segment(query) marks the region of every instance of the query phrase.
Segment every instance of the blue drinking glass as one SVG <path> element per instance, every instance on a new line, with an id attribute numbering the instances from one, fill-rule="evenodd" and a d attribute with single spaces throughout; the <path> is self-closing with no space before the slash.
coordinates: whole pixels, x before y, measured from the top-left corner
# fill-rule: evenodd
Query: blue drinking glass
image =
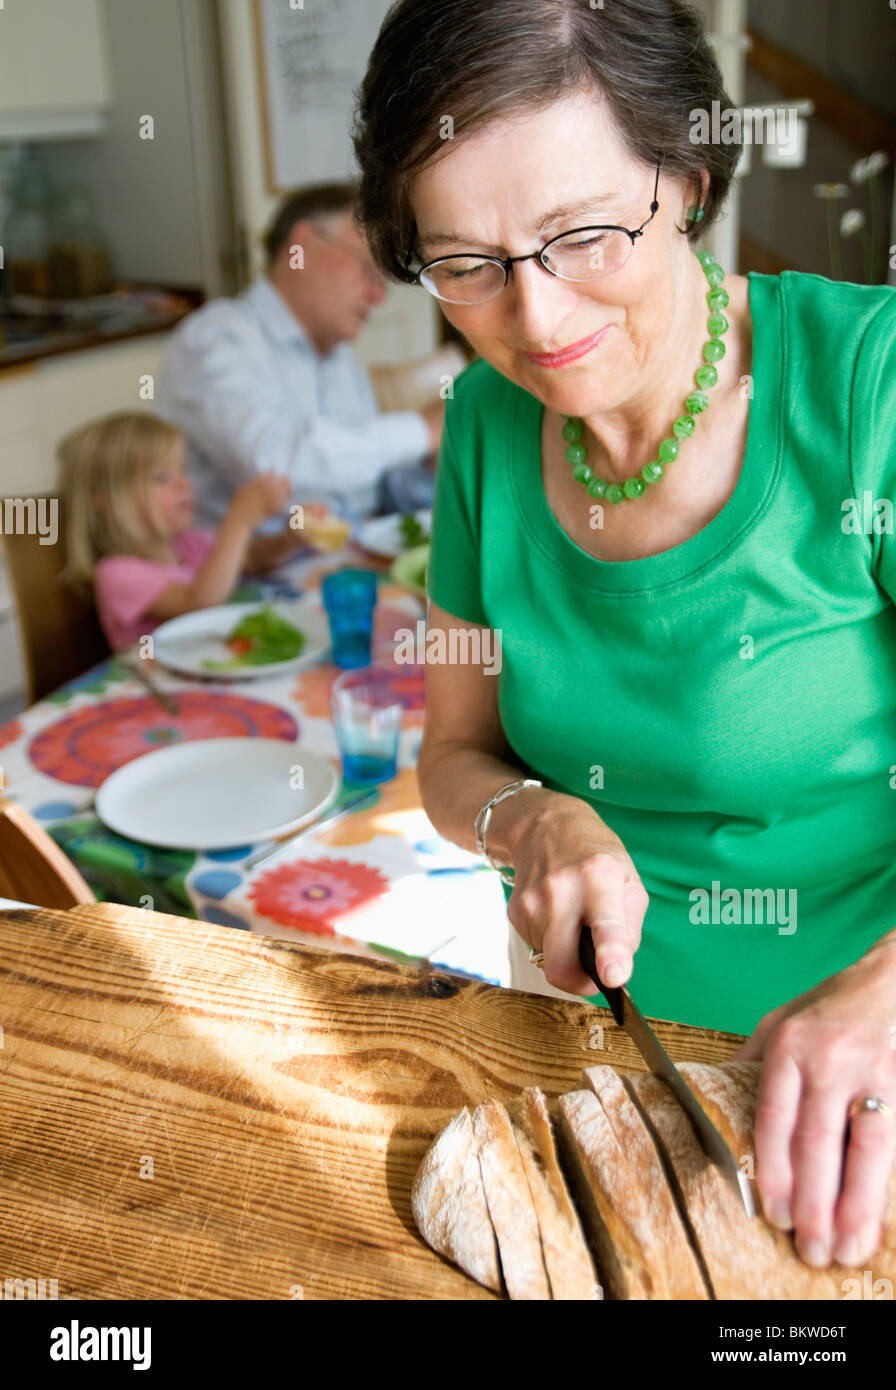
<path id="1" fill-rule="evenodd" d="M 374 571 L 359 569 L 344 569 L 324 577 L 322 584 L 322 597 L 329 619 L 334 663 L 344 669 L 360 668 L 370 664 L 373 620 L 377 588 L 377 577 Z"/>
<path id="2" fill-rule="evenodd" d="M 337 740 L 342 758 L 344 784 L 353 787 L 376 785 L 396 777 L 402 718 L 402 698 L 393 688 L 393 671 L 370 665 L 366 671 L 347 672 L 336 679 L 331 690 L 331 706 Z"/>

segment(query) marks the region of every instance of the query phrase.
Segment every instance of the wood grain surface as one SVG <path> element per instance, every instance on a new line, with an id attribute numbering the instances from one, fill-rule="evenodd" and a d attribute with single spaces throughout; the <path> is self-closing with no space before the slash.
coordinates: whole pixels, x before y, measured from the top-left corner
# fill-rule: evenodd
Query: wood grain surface
<path id="1" fill-rule="evenodd" d="M 461 1107 L 489 1096 L 506 1102 L 534 1083 L 551 1096 L 580 1085 L 582 1068 L 600 1062 L 626 1070 L 643 1069 L 640 1057 L 605 1009 L 490 986 L 428 967 L 402 966 L 250 935 L 233 929 L 107 903 L 62 910 L 0 913 L 0 1281 L 9 1278 L 57 1279 L 59 1297 L 129 1299 L 481 1299 L 494 1297 L 426 1247 L 410 1216 L 410 1190 L 420 1159 L 435 1135 Z M 674 1060 L 721 1061 L 741 1041 L 733 1035 L 666 1023 L 655 1029 Z"/>

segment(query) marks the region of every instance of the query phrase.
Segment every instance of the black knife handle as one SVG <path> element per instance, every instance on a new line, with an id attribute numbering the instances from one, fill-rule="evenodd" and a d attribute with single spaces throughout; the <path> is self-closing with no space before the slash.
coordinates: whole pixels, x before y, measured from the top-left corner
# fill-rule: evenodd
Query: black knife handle
<path id="1" fill-rule="evenodd" d="M 599 990 L 605 997 L 616 1022 L 622 1027 L 623 1017 L 622 987 L 609 987 L 602 983 L 597 971 L 592 929 L 584 924 L 581 929 L 579 943 L 579 960 L 584 971 L 594 982 Z"/>

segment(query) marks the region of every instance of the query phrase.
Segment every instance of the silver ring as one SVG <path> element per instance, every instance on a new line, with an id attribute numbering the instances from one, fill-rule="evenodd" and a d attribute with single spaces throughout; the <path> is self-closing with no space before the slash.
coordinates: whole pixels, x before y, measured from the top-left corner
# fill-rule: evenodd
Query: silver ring
<path id="1" fill-rule="evenodd" d="M 896 1109 L 880 1098 L 875 1096 L 865 1096 L 853 1101 L 848 1110 L 848 1118 L 852 1119 L 855 1115 L 863 1111 L 880 1113 L 892 1121 L 896 1122 Z"/>
<path id="2" fill-rule="evenodd" d="M 536 952 L 530 948 L 528 960 L 538 968 L 543 969 L 544 956 L 543 952 Z"/>

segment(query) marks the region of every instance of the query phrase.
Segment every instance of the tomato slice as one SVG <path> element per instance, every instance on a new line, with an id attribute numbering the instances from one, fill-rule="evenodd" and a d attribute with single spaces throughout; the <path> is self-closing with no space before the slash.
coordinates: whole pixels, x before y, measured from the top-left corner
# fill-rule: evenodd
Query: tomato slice
<path id="1" fill-rule="evenodd" d="M 253 649 L 253 640 L 248 637 L 235 637 L 228 640 L 226 644 L 235 655 L 240 656 L 249 654 Z"/>

